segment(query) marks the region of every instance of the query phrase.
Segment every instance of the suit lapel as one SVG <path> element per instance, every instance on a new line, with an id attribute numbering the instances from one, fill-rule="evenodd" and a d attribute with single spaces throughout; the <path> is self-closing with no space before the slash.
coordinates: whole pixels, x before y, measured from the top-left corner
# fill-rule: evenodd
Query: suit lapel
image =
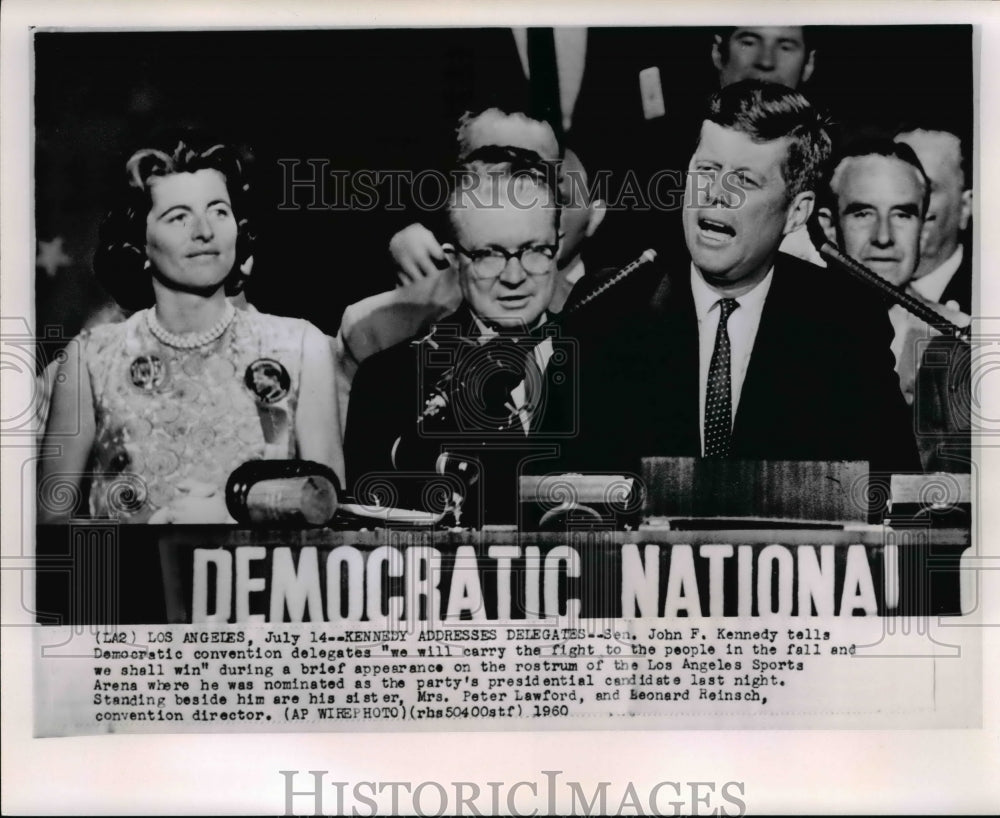
<path id="1" fill-rule="evenodd" d="M 734 441 L 739 433 L 752 436 L 755 432 L 758 424 L 763 394 L 766 390 L 767 385 L 773 381 L 774 375 L 773 367 L 775 363 L 774 352 L 777 346 L 778 325 L 780 316 L 779 303 L 781 295 L 781 284 L 776 270 L 770 290 L 764 304 L 743 384 L 740 401 L 737 407 L 734 425 Z"/>
<path id="2" fill-rule="evenodd" d="M 654 330 L 644 344 L 654 364 L 645 370 L 650 373 L 648 406 L 652 416 L 647 420 L 654 431 L 652 448 L 643 454 L 696 455 L 700 453 L 699 380 L 698 374 L 699 350 L 698 325 L 690 284 L 690 267 L 672 272 L 669 279 L 669 293 L 659 299 L 653 325 Z"/>
<path id="3" fill-rule="evenodd" d="M 795 436 L 792 427 L 804 420 L 794 408 L 787 405 L 791 372 L 800 371 L 801 377 L 806 378 L 812 369 L 822 364 L 818 361 L 800 360 L 811 331 L 806 318 L 807 305 L 794 278 L 797 271 L 788 269 L 779 256 L 775 262 L 772 284 L 766 299 L 743 385 L 733 430 L 733 454 L 738 455 L 755 455 L 761 446 L 767 446 L 777 436 Z"/>

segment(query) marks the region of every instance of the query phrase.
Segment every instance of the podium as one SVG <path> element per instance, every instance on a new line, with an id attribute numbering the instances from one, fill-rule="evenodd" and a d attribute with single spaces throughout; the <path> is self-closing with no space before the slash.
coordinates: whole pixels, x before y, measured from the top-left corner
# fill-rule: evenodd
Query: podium
<path id="1" fill-rule="evenodd" d="M 957 615 L 968 609 L 970 571 L 961 570 L 971 543 L 971 481 L 968 475 L 899 475 L 873 482 L 864 463 L 714 461 L 679 458 L 645 459 L 642 479 L 617 475 L 555 475 L 521 479 L 519 524 L 474 529 L 445 527 L 436 517 L 422 527 L 409 518 L 395 526 L 392 518 L 335 517 L 329 528 L 238 528 L 226 526 L 119 526 L 98 520 L 38 528 L 36 617 L 40 624 L 77 624 L 326 621 L 373 616 L 397 624 L 404 608 L 408 618 L 468 617 L 470 621 L 529 620 L 570 614 L 584 618 L 630 616 L 629 599 L 643 598 L 643 616 L 677 608 L 677 598 L 685 599 L 685 616 L 757 616 Z M 873 502 L 889 511 L 882 523 L 867 522 Z"/>

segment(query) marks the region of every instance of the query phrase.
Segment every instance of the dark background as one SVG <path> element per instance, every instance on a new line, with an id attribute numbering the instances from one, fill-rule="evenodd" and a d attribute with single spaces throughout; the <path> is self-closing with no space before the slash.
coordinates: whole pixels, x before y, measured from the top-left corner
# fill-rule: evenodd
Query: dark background
<path id="1" fill-rule="evenodd" d="M 125 159 L 156 131 L 175 126 L 199 127 L 252 151 L 259 236 L 249 297 L 263 311 L 307 317 L 328 333 L 336 332 L 344 306 L 395 284 L 387 252 L 388 239 L 413 213 L 277 209 L 284 195 L 281 159 L 301 161 L 327 160 L 329 170 L 445 168 L 453 150 L 454 119 L 467 107 L 491 103 L 523 106 L 524 83 L 508 29 L 385 29 L 375 30 L 99 33 L 41 32 L 35 35 L 36 227 L 39 242 L 61 238 L 69 260 L 52 273 L 36 268 L 37 332 L 54 325 L 67 338 L 109 300 L 90 272 L 99 221 L 122 177 Z M 592 29 L 588 46 L 588 67 L 574 117 L 574 138 L 592 173 L 595 165 L 625 168 L 637 153 L 655 151 L 664 139 L 686 145 L 698 103 L 717 86 L 710 56 L 713 29 L 702 28 Z M 816 73 L 803 91 L 851 132 L 884 129 L 922 107 L 944 109 L 971 133 L 972 107 L 972 26 L 872 27 L 817 27 L 809 31 L 818 52 Z M 650 124 L 642 120 L 636 73 L 650 64 L 660 66 L 668 117 Z"/>

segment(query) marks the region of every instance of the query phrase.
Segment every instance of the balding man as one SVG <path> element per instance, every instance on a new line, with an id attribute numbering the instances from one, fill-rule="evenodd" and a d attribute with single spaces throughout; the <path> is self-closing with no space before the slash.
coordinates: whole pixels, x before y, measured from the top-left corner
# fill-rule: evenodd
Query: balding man
<path id="1" fill-rule="evenodd" d="M 846 150 L 837 163 L 829 180 L 828 200 L 819 209 L 819 219 L 829 239 L 838 244 L 846 254 L 910 295 L 923 295 L 914 291 L 915 273 L 920 267 L 921 235 L 925 237 L 932 187 L 914 151 L 906 144 L 883 139 L 861 141 Z M 968 345 L 952 338 L 936 337 L 938 333 L 898 304 L 888 310 L 894 333 L 891 347 L 903 396 L 912 407 L 911 421 L 925 471 L 969 471 Z M 968 318 L 943 307 L 938 309 L 947 319 L 964 326 Z"/>
<path id="2" fill-rule="evenodd" d="M 971 254 L 963 245 L 963 236 L 970 222 L 973 194 L 967 169 L 968 156 L 958 135 L 944 126 L 928 123 L 926 127 L 909 128 L 898 133 L 895 140 L 911 147 L 919 159 L 930 182 L 930 200 L 920 259 L 912 285 L 919 294 L 933 301 L 952 306 L 966 314 L 971 314 L 971 291 L 972 275 Z"/>
<path id="3" fill-rule="evenodd" d="M 437 319 L 455 311 L 461 299 L 457 279 L 439 238 L 424 225 L 416 222 L 394 235 L 389 248 L 400 270 L 400 285 L 394 290 L 372 296 L 346 307 L 334 349 L 338 368 L 338 394 L 342 417 L 346 417 L 352 379 L 359 365 L 370 356 L 425 331 Z M 570 149 L 560 163 L 560 147 L 551 126 L 520 112 L 506 112 L 494 107 L 477 113 L 466 112 L 458 123 L 456 146 L 459 161 L 487 146 L 504 146 L 533 152 L 541 162 L 559 171 L 564 240 L 561 245 L 552 311 L 558 312 L 586 271 L 581 252 L 587 240 L 594 235 L 604 219 L 604 201 L 590 193 L 588 176 L 578 156 Z"/>

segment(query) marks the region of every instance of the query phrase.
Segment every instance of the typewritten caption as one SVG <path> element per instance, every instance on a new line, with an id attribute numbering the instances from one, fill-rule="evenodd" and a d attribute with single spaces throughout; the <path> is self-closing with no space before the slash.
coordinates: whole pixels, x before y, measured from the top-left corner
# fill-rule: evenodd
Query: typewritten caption
<path id="1" fill-rule="evenodd" d="M 520 623 L 434 627 L 414 630 L 303 625 L 267 626 L 144 626 L 100 629 L 72 638 L 73 655 L 50 656 L 47 678 L 37 719 L 40 735 L 134 732 L 408 729 L 511 729 L 592 727 L 632 720 L 651 726 L 724 716 L 764 718 L 811 711 L 820 716 L 838 708 L 836 690 L 845 678 L 870 688 L 869 708 L 883 709 L 892 703 L 894 657 L 869 657 L 876 620 L 799 625 L 701 621 L 695 624 L 638 619 L 602 623 Z M 55 644 L 65 628 L 40 629 L 39 644 Z M 910 682 L 918 691 L 926 684 L 917 677 Z"/>

